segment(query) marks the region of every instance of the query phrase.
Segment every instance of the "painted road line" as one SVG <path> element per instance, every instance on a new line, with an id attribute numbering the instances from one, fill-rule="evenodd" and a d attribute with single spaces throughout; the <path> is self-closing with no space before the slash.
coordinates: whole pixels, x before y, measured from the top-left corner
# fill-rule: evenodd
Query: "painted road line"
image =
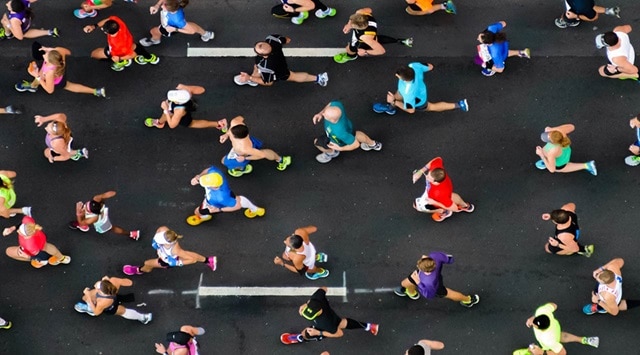
<path id="1" fill-rule="evenodd" d="M 379 293 L 384 293 L 393 292 L 394 288 L 377 288 L 373 289 L 367 288 L 356 288 L 358 289 L 354 289 L 354 293 L 357 294 Z"/>
<path id="2" fill-rule="evenodd" d="M 252 57 L 257 56 L 253 48 L 207 48 L 187 47 L 187 57 Z M 291 57 L 332 57 L 337 54 L 345 52 L 345 48 L 283 48 L 284 56 Z"/>
<path id="3" fill-rule="evenodd" d="M 150 295 L 157 295 L 170 294 L 174 294 L 174 292 L 173 290 L 161 289 L 153 289 L 155 290 L 151 290 L 147 293 Z"/>
<path id="4" fill-rule="evenodd" d="M 241 297 L 245 296 L 250 297 L 279 296 L 279 297 L 288 296 L 309 296 L 315 292 L 319 287 L 245 287 L 241 286 L 237 287 L 211 287 L 203 286 L 199 288 L 199 296 L 234 296 Z M 347 294 L 347 289 L 343 287 L 327 287 L 327 296 L 345 297 Z"/>

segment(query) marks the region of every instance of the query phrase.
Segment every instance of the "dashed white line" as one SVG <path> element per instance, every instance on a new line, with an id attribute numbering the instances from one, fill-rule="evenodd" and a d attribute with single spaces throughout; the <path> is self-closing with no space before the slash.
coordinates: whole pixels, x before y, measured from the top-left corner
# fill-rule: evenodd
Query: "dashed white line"
<path id="1" fill-rule="evenodd" d="M 254 57 L 256 54 L 253 48 L 207 48 L 187 47 L 187 57 Z M 337 54 L 344 52 L 345 48 L 283 48 L 284 56 L 293 57 L 332 57 Z"/>

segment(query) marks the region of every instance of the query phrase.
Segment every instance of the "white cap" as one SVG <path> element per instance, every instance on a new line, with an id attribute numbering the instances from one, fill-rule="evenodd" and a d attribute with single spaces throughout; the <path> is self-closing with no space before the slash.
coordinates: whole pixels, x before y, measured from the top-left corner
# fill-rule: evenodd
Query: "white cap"
<path id="1" fill-rule="evenodd" d="M 595 43 L 597 48 L 600 49 L 604 47 L 609 46 L 605 43 L 604 38 L 604 34 L 598 34 L 595 39 Z"/>
<path id="2" fill-rule="evenodd" d="M 156 233 L 153 239 L 157 244 L 172 244 L 168 242 L 165 237 L 165 231 L 157 233 Z"/>
<path id="3" fill-rule="evenodd" d="M 178 104 L 183 104 L 187 102 L 191 99 L 191 95 L 189 91 L 187 90 L 169 90 L 167 94 L 167 99 Z"/>

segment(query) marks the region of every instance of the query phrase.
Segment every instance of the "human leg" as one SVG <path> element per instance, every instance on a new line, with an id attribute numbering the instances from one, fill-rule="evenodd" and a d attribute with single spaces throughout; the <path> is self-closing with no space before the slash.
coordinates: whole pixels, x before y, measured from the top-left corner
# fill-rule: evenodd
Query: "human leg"
<path id="1" fill-rule="evenodd" d="M 582 170 L 587 170 L 593 175 L 597 175 L 597 172 L 595 168 L 595 162 L 593 161 L 588 161 L 590 162 L 582 163 L 574 163 L 570 162 L 565 165 L 566 166 L 561 169 L 555 171 L 559 172 L 564 173 L 569 173 Z"/>
<path id="2" fill-rule="evenodd" d="M 304 72 L 296 72 L 290 71 L 290 73 L 289 77 L 286 81 L 299 82 L 315 82 L 317 81 L 317 77 L 316 75 L 312 75 L 308 73 Z"/>
<path id="3" fill-rule="evenodd" d="M 64 87 L 65 90 L 76 93 L 91 94 L 95 96 L 105 97 L 103 96 L 105 96 L 104 89 L 105 88 L 91 88 L 87 86 L 67 81 L 67 83 Z"/>
<path id="4" fill-rule="evenodd" d="M 508 50 L 508 57 L 519 56 L 517 57 L 526 58 L 530 58 L 531 53 L 529 48 L 525 48 L 521 50 Z"/>
<path id="5" fill-rule="evenodd" d="M 183 250 L 180 253 L 180 260 L 182 261 L 183 265 L 189 265 L 194 264 L 200 262 L 206 262 L 207 260 L 208 259 L 204 256 L 200 254 L 194 252 Z"/>
<path id="6" fill-rule="evenodd" d="M 443 102 L 438 102 L 434 103 L 428 102 L 427 105 L 426 111 L 439 112 L 445 111 L 452 110 L 456 109 L 456 105 L 455 103 Z"/>
<path id="7" fill-rule="evenodd" d="M 31 259 L 30 257 L 22 252 L 21 253 L 20 247 L 16 246 L 12 246 L 14 247 L 8 247 L 6 250 L 6 255 L 15 260 L 22 261 L 30 261 Z"/>
<path id="8" fill-rule="evenodd" d="M 453 202 L 459 207 L 459 211 L 456 212 L 464 211 L 467 212 L 472 212 L 474 208 L 472 204 L 469 203 L 464 201 L 458 193 L 453 192 L 451 197 Z"/>
<path id="9" fill-rule="evenodd" d="M 188 35 L 197 34 L 204 35 L 205 31 L 202 27 L 197 24 L 193 22 L 187 22 L 187 24 L 182 28 L 177 31 L 184 34 L 190 34 Z"/>
<path id="10" fill-rule="evenodd" d="M 582 344 L 592 346 L 596 348 L 599 346 L 599 338 L 597 337 L 582 337 L 578 336 L 565 332 L 561 332 L 561 337 L 560 342 L 563 343 L 577 342 Z"/>
<path id="11" fill-rule="evenodd" d="M 189 124 L 189 128 L 203 129 L 204 128 L 217 128 L 218 124 L 218 122 L 217 121 L 199 120 L 195 119 Z M 166 117 L 165 120 L 166 122 Z"/>
<path id="12" fill-rule="evenodd" d="M 53 32 L 53 28 L 52 30 L 38 29 L 30 29 L 24 33 L 24 37 L 27 38 L 35 38 L 47 36 L 52 36 L 57 37 L 57 35 L 52 34 Z M 54 33 L 57 33 L 57 29 L 55 30 L 56 32 Z"/>
<path id="13" fill-rule="evenodd" d="M 153 258 L 155 259 L 149 259 L 144 262 L 143 266 L 139 268 L 139 271 L 144 272 L 142 273 L 147 273 L 151 272 L 154 268 L 164 268 L 159 262 L 157 258 Z"/>
<path id="14" fill-rule="evenodd" d="M 126 308 L 119 304 L 116 314 L 126 319 L 133 320 L 137 320 L 144 324 L 148 324 L 152 319 L 152 313 L 142 314 L 135 310 Z"/>
<path id="15" fill-rule="evenodd" d="M 639 300 L 622 299 L 619 305 L 619 310 L 622 311 L 626 311 L 633 308 L 640 307 L 640 300 Z"/>
<path id="16" fill-rule="evenodd" d="M 368 135 L 361 131 L 356 131 L 355 133 L 355 137 L 358 142 L 368 144 L 366 145 L 372 146 L 376 144 L 376 141 L 375 141 L 368 136 Z"/>
<path id="17" fill-rule="evenodd" d="M 44 251 L 48 254 L 54 257 L 59 260 L 61 260 L 65 257 L 59 250 L 56 246 L 52 244 L 47 242 L 43 248 Z"/>

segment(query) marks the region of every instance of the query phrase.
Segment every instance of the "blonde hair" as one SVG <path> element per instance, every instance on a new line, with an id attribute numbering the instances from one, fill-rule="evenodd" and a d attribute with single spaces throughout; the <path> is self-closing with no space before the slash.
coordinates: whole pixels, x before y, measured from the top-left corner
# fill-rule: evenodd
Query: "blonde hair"
<path id="1" fill-rule="evenodd" d="M 33 223 L 28 223 L 24 224 L 24 229 L 25 235 L 26 237 L 30 237 L 34 235 L 37 231 L 42 230 L 42 228 L 40 225 Z"/>
<path id="2" fill-rule="evenodd" d="M 71 137 L 71 133 L 70 129 L 65 122 L 59 121 L 53 121 L 52 124 L 52 129 L 54 133 L 55 134 L 62 137 L 65 143 L 69 143 Z"/>
<path id="3" fill-rule="evenodd" d="M 178 234 L 174 231 L 169 229 L 170 230 L 165 231 L 165 240 L 170 243 L 173 243 L 179 239 L 182 239 L 183 237 L 183 236 Z"/>
<path id="4" fill-rule="evenodd" d="M 436 268 L 436 264 L 435 260 L 430 257 L 422 257 L 417 263 L 417 268 L 422 271 L 425 272 L 431 272 Z"/>
<path id="5" fill-rule="evenodd" d="M 368 26 L 368 19 L 366 15 L 358 13 L 354 14 L 349 17 L 350 24 L 351 23 L 353 28 L 360 30 L 366 29 Z"/>
<path id="6" fill-rule="evenodd" d="M 570 139 L 560 131 L 552 131 L 550 132 L 549 133 L 549 139 L 551 143 L 561 145 L 562 147 L 566 147 L 570 145 L 571 143 Z"/>
<path id="7" fill-rule="evenodd" d="M 47 55 L 47 61 L 52 64 L 56 66 L 56 68 L 54 72 L 54 77 L 60 77 L 64 75 L 65 71 L 65 63 L 63 55 L 58 51 L 54 49 L 54 50 L 49 51 Z"/>

